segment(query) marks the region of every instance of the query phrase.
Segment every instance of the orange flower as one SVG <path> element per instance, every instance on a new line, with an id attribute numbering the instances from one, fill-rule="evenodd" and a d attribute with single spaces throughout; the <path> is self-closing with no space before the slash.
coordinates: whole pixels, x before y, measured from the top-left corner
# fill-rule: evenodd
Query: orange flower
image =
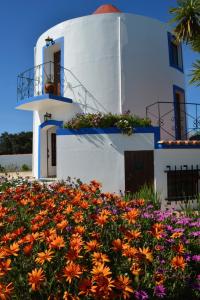
<path id="1" fill-rule="evenodd" d="M 126 276 L 120 275 L 119 277 L 118 275 L 116 282 L 115 280 L 115 285 L 116 289 L 121 293 L 120 298 L 123 297 L 123 299 L 128 299 L 130 298 L 130 294 L 134 292 L 135 291 L 131 288 L 130 284 L 132 283 L 128 276 Z"/>
<path id="2" fill-rule="evenodd" d="M 162 273 L 156 272 L 154 276 L 155 281 L 156 285 L 162 285 L 164 281 L 164 277 Z"/>
<path id="3" fill-rule="evenodd" d="M 139 248 L 139 256 L 140 254 L 141 258 L 145 258 L 147 261 L 152 262 L 153 260 L 153 258 L 152 253 L 148 247 L 146 248 L 142 247 L 144 248 Z"/>
<path id="4" fill-rule="evenodd" d="M 74 227 L 74 233 L 76 234 L 77 233 L 81 235 L 85 232 L 85 227 L 83 226 L 77 225 L 79 226 Z"/>
<path id="5" fill-rule="evenodd" d="M 50 262 L 52 260 L 54 252 L 50 250 L 46 250 L 43 252 L 38 253 L 37 258 L 35 260 L 36 262 L 42 265 L 47 261 Z"/>
<path id="6" fill-rule="evenodd" d="M 73 210 L 73 206 L 70 204 L 68 204 L 66 208 L 63 212 L 63 213 L 68 214 L 70 214 Z"/>
<path id="7" fill-rule="evenodd" d="M 94 251 L 96 251 L 99 247 L 100 246 L 97 240 L 92 240 L 88 242 L 87 241 L 85 248 L 87 252 Z"/>
<path id="8" fill-rule="evenodd" d="M 8 259 L 5 261 L 0 262 L 0 277 L 4 276 L 8 271 L 12 269 L 10 265 L 11 263 L 11 259 Z"/>
<path id="9" fill-rule="evenodd" d="M 125 244 L 121 247 L 123 248 L 122 253 L 122 255 L 130 259 L 134 258 L 138 253 L 138 251 L 135 247 L 131 247 L 129 244 Z"/>
<path id="10" fill-rule="evenodd" d="M 6 286 L 1 283 L 0 284 L 0 299 L 5 300 L 10 299 L 10 297 L 14 289 L 13 284 L 14 283 L 10 283 L 7 285 Z"/>
<path id="11" fill-rule="evenodd" d="M 185 251 L 184 245 L 181 243 L 179 243 L 179 244 L 173 247 L 174 251 L 179 253 L 180 254 L 184 253 Z"/>
<path id="12" fill-rule="evenodd" d="M 182 236 L 184 234 L 181 232 L 174 232 L 171 236 L 171 238 L 178 238 Z"/>
<path id="13" fill-rule="evenodd" d="M 110 261 L 107 255 L 99 252 L 94 252 L 92 256 L 92 260 L 93 264 L 98 265 L 96 264 L 100 264 L 98 263 L 102 264 L 105 262 L 109 262 Z"/>
<path id="14" fill-rule="evenodd" d="M 91 289 L 91 292 L 95 294 L 95 298 L 100 299 L 111 299 L 110 291 L 111 293 L 113 286 L 114 288 L 114 281 L 109 277 L 104 277 L 102 276 L 97 279 L 99 280 L 95 282 Z"/>
<path id="15" fill-rule="evenodd" d="M 10 244 L 10 248 L 9 251 L 11 255 L 18 256 L 18 252 L 20 251 L 19 244 L 16 242 L 14 242 L 11 246 Z"/>
<path id="16" fill-rule="evenodd" d="M 70 283 L 71 283 L 72 279 L 77 278 L 79 278 L 82 273 L 81 268 L 79 264 L 76 264 L 72 262 L 71 262 L 67 265 L 66 266 L 63 271 L 64 273 L 64 277 L 66 277 L 66 281 Z"/>
<path id="17" fill-rule="evenodd" d="M 73 217 L 73 219 L 75 223 L 79 223 L 83 222 L 84 218 L 83 216 L 83 212 L 79 211 L 78 211 L 74 213 L 72 219 Z"/>
<path id="18" fill-rule="evenodd" d="M 80 207 L 83 209 L 88 209 L 89 205 L 87 201 L 84 200 L 80 202 Z"/>
<path id="19" fill-rule="evenodd" d="M 174 267 L 176 269 L 181 268 L 183 271 L 186 265 L 186 263 L 183 256 L 176 256 L 172 259 L 171 263 L 172 267 Z"/>
<path id="20" fill-rule="evenodd" d="M 117 239 L 112 242 L 113 248 L 112 249 L 117 252 L 117 251 L 121 251 L 122 249 L 122 241 L 119 239 Z"/>
<path id="21" fill-rule="evenodd" d="M 135 223 L 137 218 L 139 215 L 139 209 L 133 208 L 132 209 L 123 215 L 124 219 L 125 219 L 127 220 L 129 224 L 133 224 Z"/>
<path id="22" fill-rule="evenodd" d="M 23 248 L 23 251 L 26 256 L 30 255 L 33 247 L 33 245 L 31 244 L 27 245 Z"/>
<path id="23" fill-rule="evenodd" d="M 76 234 L 77 235 L 72 235 L 71 239 L 70 240 L 70 247 L 75 250 L 80 250 L 82 248 L 83 242 L 82 237 L 80 235 Z"/>
<path id="24" fill-rule="evenodd" d="M 144 206 L 145 202 L 145 200 L 143 199 L 137 199 L 136 202 L 137 205 L 140 206 Z"/>
<path id="25" fill-rule="evenodd" d="M 164 227 L 164 225 L 160 223 L 155 223 L 152 227 L 152 231 L 151 231 L 153 236 L 158 239 L 162 238 L 163 231 Z"/>
<path id="26" fill-rule="evenodd" d="M 95 223 L 100 226 L 103 227 L 108 221 L 108 216 L 105 214 L 100 213 L 102 214 L 98 215 L 97 214 L 96 221 Z"/>
<path id="27" fill-rule="evenodd" d="M 78 286 L 79 290 L 80 290 L 79 295 L 85 296 L 89 296 L 91 292 L 92 283 L 91 279 L 85 278 L 84 279 L 80 281 Z"/>
<path id="28" fill-rule="evenodd" d="M 100 264 L 95 265 L 92 270 L 93 280 L 98 281 L 100 277 L 106 277 L 110 275 L 111 273 L 110 268 L 104 265 L 104 264 L 98 263 Z"/>
<path id="29" fill-rule="evenodd" d="M 28 284 L 31 285 L 31 289 L 34 291 L 36 291 L 40 289 L 40 286 L 45 280 L 44 272 L 43 272 L 42 268 L 38 269 L 34 269 L 31 273 L 28 273 Z"/>
<path id="30" fill-rule="evenodd" d="M 68 262 L 78 260 L 76 259 L 81 258 L 84 256 L 79 255 L 79 254 L 81 250 L 82 249 L 75 249 L 71 248 L 73 249 L 69 249 L 69 251 L 67 252 L 65 257 Z"/>
<path id="31" fill-rule="evenodd" d="M 53 248 L 57 249 L 64 248 L 65 246 L 65 242 L 63 237 L 61 236 L 56 236 L 50 243 L 50 247 Z"/>
<path id="32" fill-rule="evenodd" d="M 139 264 L 137 263 L 133 263 L 130 269 L 131 273 L 136 276 L 137 276 L 141 273 L 141 269 Z"/>
<path id="33" fill-rule="evenodd" d="M 141 232 L 137 230 L 129 230 L 125 232 L 125 238 L 126 240 L 131 241 L 132 239 L 136 239 L 141 237 Z"/>
<path id="34" fill-rule="evenodd" d="M 57 223 L 56 227 L 61 230 L 61 232 L 67 227 L 68 223 L 68 221 L 66 220 L 64 220 L 59 223 Z"/>

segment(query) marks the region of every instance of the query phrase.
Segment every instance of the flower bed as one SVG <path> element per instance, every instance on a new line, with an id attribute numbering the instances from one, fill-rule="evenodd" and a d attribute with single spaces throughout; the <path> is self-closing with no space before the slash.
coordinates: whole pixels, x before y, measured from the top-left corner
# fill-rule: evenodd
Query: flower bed
<path id="1" fill-rule="evenodd" d="M 99 113 L 95 114 L 78 114 L 71 120 L 64 124 L 64 127 L 68 129 L 77 129 L 77 130 L 81 128 L 105 128 L 116 127 L 118 128 L 125 134 L 131 135 L 134 127 L 148 127 L 151 125 L 151 121 L 148 119 L 140 118 L 136 116 L 132 115 L 128 112 L 120 115 L 108 113 L 110 114 L 103 114 Z"/>
<path id="2" fill-rule="evenodd" d="M 99 185 L 95 180 L 88 185 L 79 182 L 75 183 L 56 183 L 50 186 L 42 185 L 36 182 L 32 183 L 16 181 L 6 182 L 2 178 L 0 187 L 0 299 L 128 299 L 198 299 L 200 286 L 199 263 L 200 258 L 199 251 L 199 227 L 200 221 L 197 213 L 193 213 L 189 216 L 169 211 L 163 212 L 155 208 L 150 201 L 142 199 L 125 199 L 117 195 L 108 193 L 102 193 Z"/>

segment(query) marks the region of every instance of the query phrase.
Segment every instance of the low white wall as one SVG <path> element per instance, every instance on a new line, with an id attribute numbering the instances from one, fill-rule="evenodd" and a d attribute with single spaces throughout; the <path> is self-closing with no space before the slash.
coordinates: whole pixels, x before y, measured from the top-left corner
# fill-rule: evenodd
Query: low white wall
<path id="1" fill-rule="evenodd" d="M 192 164 L 194 168 L 195 168 L 197 164 L 200 168 L 200 149 L 156 149 L 158 150 L 154 150 L 154 168 L 155 184 L 155 188 L 158 193 L 160 193 L 161 197 L 164 206 L 167 206 L 167 201 L 163 200 L 167 198 L 167 173 L 163 172 L 166 170 L 166 166 L 171 166 L 173 170 L 174 169 L 175 165 L 178 170 L 181 166 L 188 165 L 188 168 L 191 168 Z M 179 208 L 180 204 L 183 205 L 185 204 L 183 202 L 179 202 L 173 201 L 170 207 Z M 190 201 L 191 205 L 194 206 L 196 204 L 191 201 Z"/>
<path id="2" fill-rule="evenodd" d="M 15 154 L 13 155 L 0 155 L 0 164 L 2 167 L 14 170 L 15 168 L 17 169 L 21 169 L 22 165 L 25 164 L 31 169 L 32 169 L 32 154 Z"/>
<path id="3" fill-rule="evenodd" d="M 124 192 L 125 186 L 124 151 L 150 150 L 153 150 L 154 146 L 154 135 L 151 133 L 145 133 L 139 134 L 140 133 L 130 136 L 119 134 L 96 134 L 74 135 L 57 135 L 57 179 L 65 179 L 69 176 L 72 178 L 79 178 L 84 182 L 88 182 L 94 179 L 100 181 L 103 185 L 103 190 L 111 192 Z"/>

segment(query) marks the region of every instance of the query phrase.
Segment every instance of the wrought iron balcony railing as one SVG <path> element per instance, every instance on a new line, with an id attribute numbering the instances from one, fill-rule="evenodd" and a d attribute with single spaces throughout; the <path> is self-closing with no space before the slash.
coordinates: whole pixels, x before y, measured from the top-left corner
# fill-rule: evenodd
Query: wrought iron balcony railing
<path id="1" fill-rule="evenodd" d="M 59 96 L 67 97 L 72 98 L 74 102 L 80 103 L 83 107 L 84 111 L 86 111 L 88 105 L 92 102 L 95 104 L 93 105 L 97 107 L 101 104 L 97 100 L 82 83 L 73 73 L 72 71 L 50 61 L 36 66 L 33 68 L 31 68 L 18 75 L 17 80 L 17 101 L 19 102 L 22 100 L 28 99 L 37 96 L 43 95 L 48 93 L 52 93 Z M 48 89 L 50 85 L 49 84 L 50 82 L 53 86 L 53 90 L 52 87 Z"/>
<path id="2" fill-rule="evenodd" d="M 152 125 L 160 127 L 161 139 L 168 140 L 186 140 L 190 138 L 198 132 L 200 134 L 200 103 L 184 102 L 174 103 L 176 102 L 156 102 L 146 107 L 146 117 L 152 121 Z"/>

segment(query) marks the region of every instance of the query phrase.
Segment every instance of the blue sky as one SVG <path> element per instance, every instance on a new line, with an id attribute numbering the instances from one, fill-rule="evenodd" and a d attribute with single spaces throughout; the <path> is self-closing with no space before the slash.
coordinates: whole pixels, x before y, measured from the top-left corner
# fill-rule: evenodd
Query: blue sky
<path id="1" fill-rule="evenodd" d="M 1 93 L 0 100 L 1 104 L 0 115 L 0 133 L 5 131 L 12 132 L 19 132 L 23 130 L 32 130 L 32 112 L 15 111 L 16 101 L 16 90 L 17 74 L 33 66 L 33 49 L 39 36 L 45 31 L 55 25 L 65 20 L 90 14 L 99 6 L 106 3 L 112 3 L 124 12 L 139 14 L 155 18 L 165 22 L 170 20 L 169 8 L 175 6 L 176 0 L 102 0 L 33 0 L 30 1 L 24 0 L 13 1 L 9 0 L 6 1 L 1 1 L 0 8 L 0 37 L 1 41 L 0 54 L 0 81 Z M 188 47 L 184 47 L 184 65 L 186 75 L 190 72 L 192 63 L 198 54 L 193 53 Z M 190 86 L 186 82 L 187 101 L 200 102 L 200 88 Z"/>

